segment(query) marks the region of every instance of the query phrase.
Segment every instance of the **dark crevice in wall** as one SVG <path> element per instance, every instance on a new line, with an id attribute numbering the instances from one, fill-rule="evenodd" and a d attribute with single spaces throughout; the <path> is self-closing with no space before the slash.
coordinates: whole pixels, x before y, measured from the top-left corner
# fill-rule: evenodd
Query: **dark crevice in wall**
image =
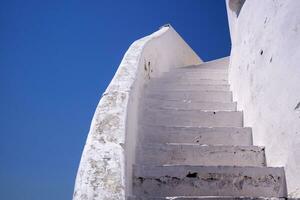
<path id="1" fill-rule="evenodd" d="M 260 55 L 263 55 L 264 51 L 262 50 L 260 50 Z"/>
<path id="2" fill-rule="evenodd" d="M 295 110 L 300 110 L 299 107 L 300 109 L 300 102 L 299 102 L 294 109 Z"/>

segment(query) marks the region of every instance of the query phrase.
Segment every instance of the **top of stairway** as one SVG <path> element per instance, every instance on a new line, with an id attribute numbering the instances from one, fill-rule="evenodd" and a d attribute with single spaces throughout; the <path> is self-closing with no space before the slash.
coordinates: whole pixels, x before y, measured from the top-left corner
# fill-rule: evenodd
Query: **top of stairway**
<path id="1" fill-rule="evenodd" d="M 229 63 L 229 56 L 227 57 L 225 57 L 218 59 L 210 61 L 204 62 L 198 65 L 193 65 L 185 66 L 174 68 L 174 70 L 191 69 L 228 69 Z"/>

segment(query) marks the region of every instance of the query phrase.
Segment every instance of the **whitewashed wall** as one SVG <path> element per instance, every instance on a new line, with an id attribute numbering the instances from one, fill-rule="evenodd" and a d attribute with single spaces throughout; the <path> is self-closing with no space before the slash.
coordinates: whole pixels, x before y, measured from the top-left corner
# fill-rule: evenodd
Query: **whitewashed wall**
<path id="1" fill-rule="evenodd" d="M 284 166 L 286 171 L 288 190 L 290 197 L 300 197 L 300 0 L 246 0 L 237 18 L 236 10 L 241 2 L 238 0 L 227 0 L 227 9 L 230 27 L 232 46 L 230 64 L 230 81 L 233 91 L 235 100 L 237 100 L 239 109 L 244 110 L 245 126 L 253 126 L 254 140 L 254 144 L 266 146 L 267 163 L 271 166 Z"/>
<path id="2" fill-rule="evenodd" d="M 142 94 L 143 87 L 151 78 L 160 76 L 162 72 L 168 71 L 172 67 L 197 64 L 203 62 L 196 54 L 184 41 L 172 27 L 168 26 L 164 26 L 158 31 L 148 36 L 136 41 L 130 46 L 123 59 L 114 77 L 102 97 L 95 112 L 82 156 L 76 179 L 73 200 L 124 200 L 126 196 L 131 195 L 131 189 L 132 165 L 135 161 L 135 150 L 137 134 L 137 125 L 139 102 L 139 98 Z"/>

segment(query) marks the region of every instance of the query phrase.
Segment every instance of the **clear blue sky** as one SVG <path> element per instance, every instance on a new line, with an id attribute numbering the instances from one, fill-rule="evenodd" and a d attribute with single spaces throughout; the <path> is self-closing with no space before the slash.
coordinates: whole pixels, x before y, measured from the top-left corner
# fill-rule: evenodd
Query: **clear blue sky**
<path id="1" fill-rule="evenodd" d="M 98 0 L 74 1 L 54 0 L 49 1 L 41 0 L 16 1 L 12 0 L 0 0 L 0 107 L 1 111 L 0 126 L 0 198 L 4 200 L 71 200 L 77 168 L 93 114 L 100 97 L 112 78 L 126 50 L 133 41 L 150 33 L 157 30 L 162 24 L 171 23 L 174 27 L 198 54 L 205 61 L 229 55 L 230 43 L 226 12 L 224 0 L 174 0 L 128 1 Z"/>

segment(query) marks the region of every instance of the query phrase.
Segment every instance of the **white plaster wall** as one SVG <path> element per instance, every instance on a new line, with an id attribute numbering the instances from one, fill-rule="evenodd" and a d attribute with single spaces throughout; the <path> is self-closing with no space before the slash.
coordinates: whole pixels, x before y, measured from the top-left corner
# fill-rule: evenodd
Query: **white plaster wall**
<path id="1" fill-rule="evenodd" d="M 153 77 L 160 76 L 162 72 L 167 71 L 171 68 L 180 66 L 198 64 L 203 62 L 197 55 L 183 40 L 171 26 L 164 26 L 158 31 L 146 37 L 136 41 L 130 46 L 123 59 L 115 75 L 100 101 L 95 112 L 81 160 L 76 179 L 73 199 L 76 200 L 112 200 L 123 200 L 131 194 L 131 188 L 132 166 L 135 162 L 135 148 L 138 135 L 137 128 L 139 101 L 140 97 L 143 93 L 144 85 Z"/>
<path id="2" fill-rule="evenodd" d="M 286 172 L 288 191 L 290 197 L 300 197 L 300 96 L 300 0 L 246 0 L 238 17 L 229 6 L 231 0 L 227 0 L 227 7 L 232 43 L 229 78 L 235 99 L 238 103 L 238 108 L 244 111 L 245 126 L 249 126 L 253 127 L 254 140 L 255 145 L 262 145 L 266 146 L 266 150 L 267 162 L 269 166 L 284 166 Z"/>

